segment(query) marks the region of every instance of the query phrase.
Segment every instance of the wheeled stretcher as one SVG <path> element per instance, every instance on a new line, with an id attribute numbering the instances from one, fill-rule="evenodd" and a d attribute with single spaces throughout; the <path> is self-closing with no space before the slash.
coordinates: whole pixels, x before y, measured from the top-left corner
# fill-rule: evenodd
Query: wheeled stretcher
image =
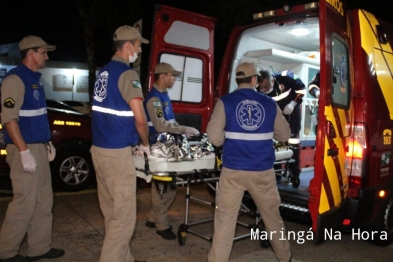
<path id="1" fill-rule="evenodd" d="M 215 153 L 211 153 L 198 159 L 191 161 L 168 161 L 162 158 L 149 157 L 149 158 L 138 155 L 133 155 L 138 177 L 142 177 L 149 182 L 153 180 L 156 187 L 160 194 L 164 194 L 169 186 L 174 186 L 181 185 L 186 186 L 186 192 L 185 219 L 184 223 L 180 225 L 177 232 L 177 236 L 179 245 L 184 246 L 186 242 L 187 232 L 212 242 L 212 236 L 208 236 L 191 228 L 195 226 L 214 221 L 214 217 L 194 222 L 189 222 L 189 214 L 190 200 L 192 200 L 215 208 L 215 203 L 211 202 L 192 196 L 190 192 L 190 185 L 200 183 L 207 183 L 211 191 L 215 191 L 218 184 L 220 169 Z M 288 148 L 284 149 L 276 149 L 276 160 L 275 165 L 282 167 L 274 171 L 283 175 L 288 172 L 288 164 L 295 161 L 291 158 L 293 152 Z M 250 208 L 242 202 L 239 214 L 245 214 L 253 218 L 253 223 L 249 224 L 243 222 L 237 221 L 238 225 L 245 227 L 251 230 L 251 228 L 258 229 L 261 219 L 257 209 Z M 235 236 L 234 241 L 250 237 L 251 233 Z M 270 245 L 266 242 L 262 241 L 260 243 L 261 247 L 266 247 Z M 248 197 L 245 193 L 245 197 Z"/>

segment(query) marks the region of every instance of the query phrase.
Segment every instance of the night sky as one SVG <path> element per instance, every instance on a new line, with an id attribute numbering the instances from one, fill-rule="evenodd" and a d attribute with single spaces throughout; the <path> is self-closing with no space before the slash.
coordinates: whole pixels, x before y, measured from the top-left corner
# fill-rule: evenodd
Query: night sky
<path id="1" fill-rule="evenodd" d="M 40 0 L 31 1 L 19 0 L 2 0 L 0 8 L 0 26 L 1 30 L 0 45 L 19 41 L 28 34 L 41 36 L 46 42 L 57 46 L 56 50 L 50 53 L 50 60 L 63 61 L 86 62 L 86 55 L 84 41 L 84 28 L 78 9 L 78 0 Z M 111 49 L 112 34 L 118 26 L 126 24 L 131 25 L 139 19 L 143 18 L 143 36 L 148 39 L 152 38 L 150 31 L 154 8 L 156 1 L 146 0 L 79 0 L 84 3 L 90 3 L 95 1 L 99 3 L 92 21 L 95 35 L 95 46 L 97 65 L 101 66 L 107 62 L 113 53 Z M 161 0 L 160 3 L 192 11 L 217 18 L 216 29 L 216 41 L 220 46 L 224 45 L 232 27 L 237 24 L 244 24 L 250 22 L 253 13 L 280 7 L 286 1 L 274 0 L 201 0 L 197 1 Z M 363 8 L 386 20 L 393 22 L 391 11 L 393 4 L 393 0 L 368 1 L 352 0 L 349 5 Z M 216 48 L 218 58 L 224 48 Z M 148 53 L 150 47 L 146 46 L 143 50 L 144 54 Z M 311 1 L 292 1 L 286 2 L 295 3 L 302 3 Z M 87 11 L 93 11 L 90 7 Z"/>

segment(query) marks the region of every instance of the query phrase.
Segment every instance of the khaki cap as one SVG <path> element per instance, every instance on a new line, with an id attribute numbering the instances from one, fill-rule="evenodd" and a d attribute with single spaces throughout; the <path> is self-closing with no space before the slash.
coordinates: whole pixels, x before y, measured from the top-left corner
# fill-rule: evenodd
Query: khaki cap
<path id="1" fill-rule="evenodd" d="M 171 75 L 178 76 L 182 74 L 182 72 L 180 71 L 176 71 L 170 64 L 163 62 L 156 64 L 154 71 L 154 74 L 171 73 L 173 74 Z"/>
<path id="2" fill-rule="evenodd" d="M 113 40 L 115 41 L 130 40 L 135 40 L 139 39 L 142 43 L 148 44 L 149 42 L 148 40 L 142 37 L 140 33 L 136 28 L 126 25 L 122 26 L 120 26 L 115 32 L 113 36 Z"/>
<path id="3" fill-rule="evenodd" d="M 257 75 L 260 76 L 260 74 L 256 67 L 251 63 L 249 63 L 245 62 L 238 65 L 236 69 L 236 77 L 237 79 L 244 78 Z"/>
<path id="4" fill-rule="evenodd" d="M 30 49 L 35 48 L 45 48 L 49 51 L 52 51 L 56 49 L 56 46 L 52 45 L 49 45 L 39 37 L 30 35 L 25 37 L 19 42 L 19 49 L 22 50 Z"/>

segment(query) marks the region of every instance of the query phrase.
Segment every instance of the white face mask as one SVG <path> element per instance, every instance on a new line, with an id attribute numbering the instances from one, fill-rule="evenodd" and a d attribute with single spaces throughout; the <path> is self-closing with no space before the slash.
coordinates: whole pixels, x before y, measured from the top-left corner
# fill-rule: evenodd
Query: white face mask
<path id="1" fill-rule="evenodd" d="M 261 89 L 260 89 L 263 93 L 268 94 L 273 91 L 273 87 L 272 86 L 269 90 L 265 91 L 264 91 Z"/>
<path id="2" fill-rule="evenodd" d="M 132 57 L 129 53 L 129 63 L 131 63 L 135 62 L 135 61 L 138 57 L 138 55 L 135 51 L 132 45 L 131 46 L 134 52 L 134 54 Z"/>

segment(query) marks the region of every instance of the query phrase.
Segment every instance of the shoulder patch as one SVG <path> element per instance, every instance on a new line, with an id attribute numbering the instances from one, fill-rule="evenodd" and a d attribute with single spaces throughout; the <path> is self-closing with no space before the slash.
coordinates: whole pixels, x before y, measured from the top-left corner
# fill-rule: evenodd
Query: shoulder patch
<path id="1" fill-rule="evenodd" d="M 142 88 L 140 82 L 141 81 L 138 81 L 134 80 L 133 82 L 132 80 L 133 87 L 136 88 Z"/>
<path id="2" fill-rule="evenodd" d="M 156 115 L 157 113 L 157 117 L 160 118 L 163 116 L 163 113 L 161 109 L 158 109 Z"/>
<path id="3" fill-rule="evenodd" d="M 161 107 L 161 102 L 159 101 L 155 101 L 157 102 L 153 102 L 153 107 L 158 108 L 156 107 Z"/>
<path id="4" fill-rule="evenodd" d="M 15 101 L 10 97 L 6 99 L 5 98 L 3 105 L 4 107 L 9 108 L 14 108 L 15 104 Z"/>

